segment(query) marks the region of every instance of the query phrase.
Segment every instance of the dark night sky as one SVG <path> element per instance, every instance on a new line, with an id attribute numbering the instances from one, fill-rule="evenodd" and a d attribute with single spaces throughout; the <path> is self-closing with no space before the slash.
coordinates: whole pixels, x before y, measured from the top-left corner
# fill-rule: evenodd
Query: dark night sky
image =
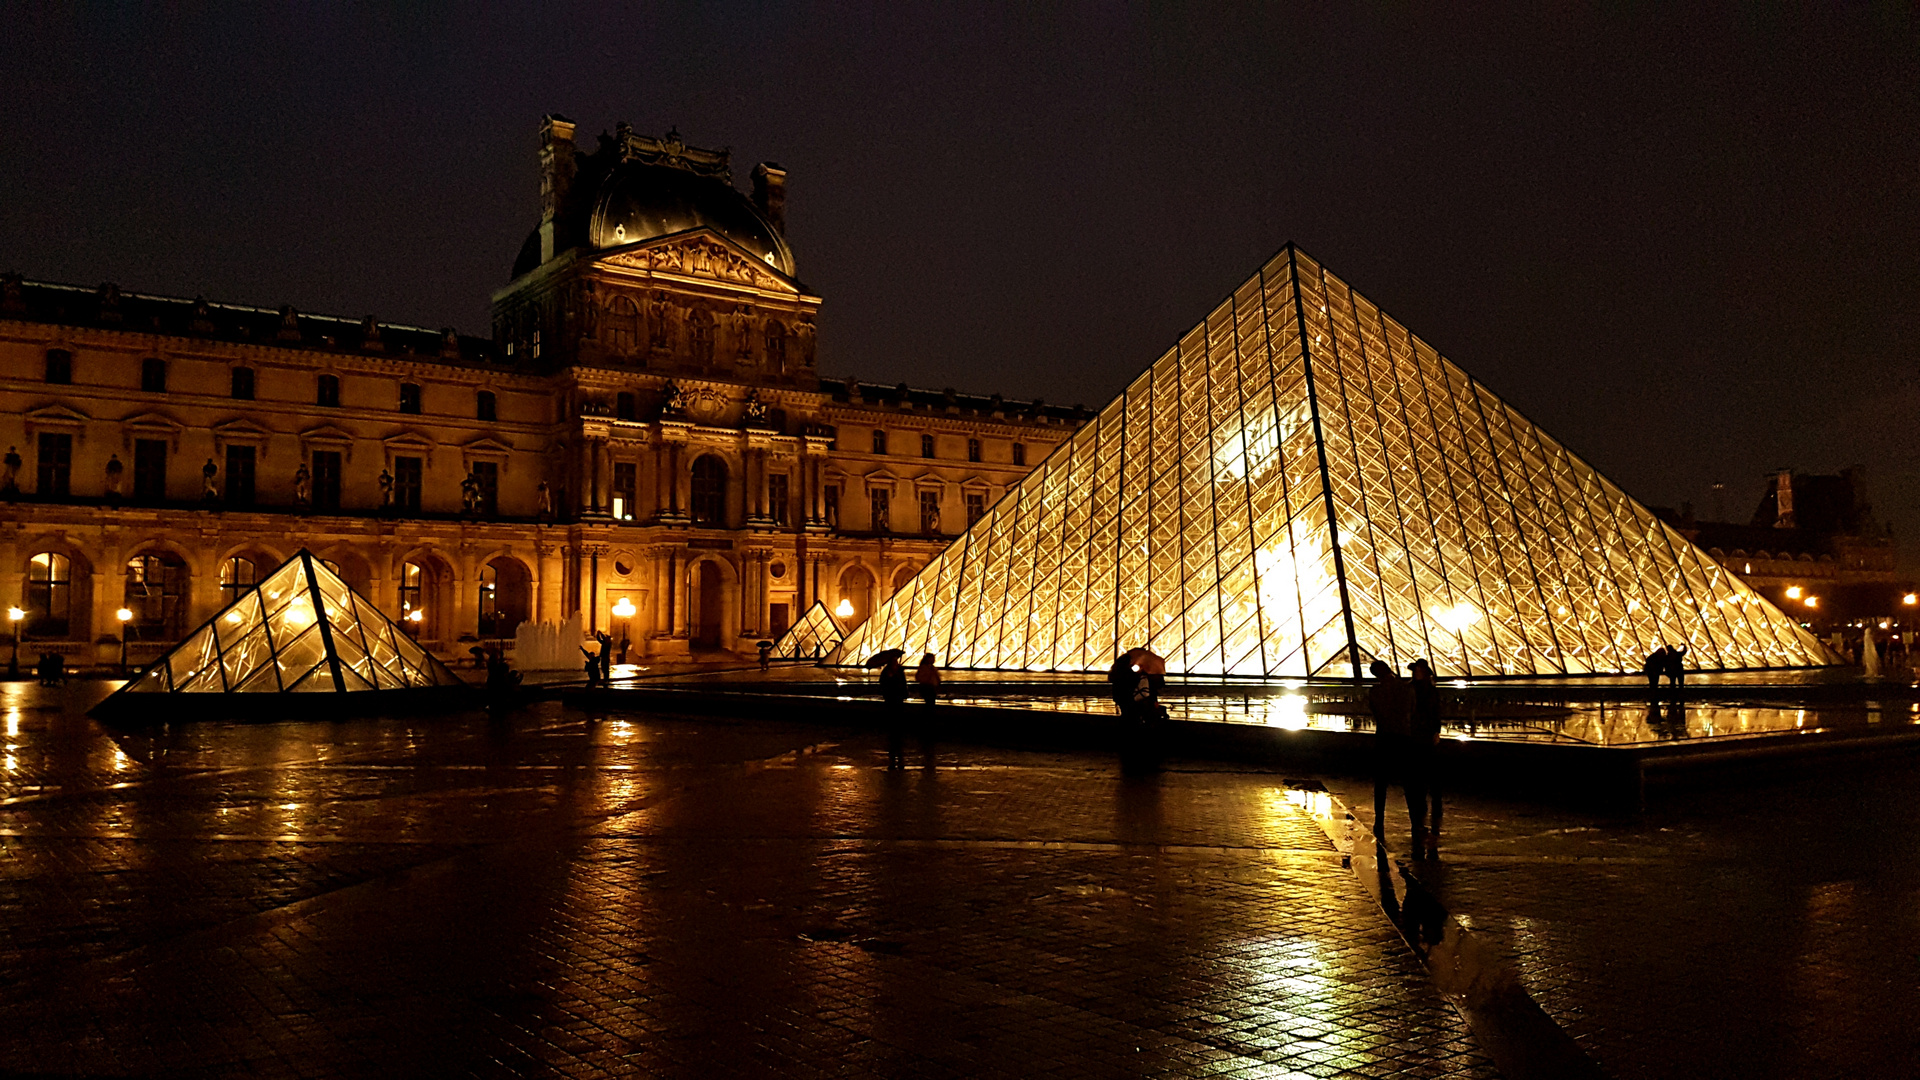
<path id="1" fill-rule="evenodd" d="M 1777 3 L 1679 15 L 1668 4 L 1530 5 L 1524 14 L 1460 17 L 1451 5 L 1013 8 L 823 5 L 516 6 L 517 14 L 476 15 L 465 5 L 301 5 L 254 23 L 195 4 L 9 6 L 0 56 L 0 265 L 34 277 L 383 318 L 485 333 L 486 305 L 536 216 L 535 132 L 544 111 L 578 120 L 583 141 L 618 121 L 736 150 L 736 178 L 764 158 L 790 169 L 790 225 L 803 279 L 823 295 L 823 371 L 1098 405 L 1290 238 L 1646 502 L 1715 508 L 1710 482 L 1729 481 L 1726 510 L 1744 520 L 1769 469 L 1866 466 L 1874 502 L 1913 552 L 1920 534 L 1920 25 L 1909 6 L 1888 2 L 1800 15 Z"/>

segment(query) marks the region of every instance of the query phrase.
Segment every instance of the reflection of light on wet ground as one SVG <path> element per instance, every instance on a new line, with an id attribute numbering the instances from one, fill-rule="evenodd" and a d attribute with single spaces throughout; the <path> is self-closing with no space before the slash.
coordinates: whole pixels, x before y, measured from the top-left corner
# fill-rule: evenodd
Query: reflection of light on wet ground
<path id="1" fill-rule="evenodd" d="M 1284 801 L 1292 806 L 1303 810 L 1321 820 L 1330 822 L 1333 818 L 1333 800 L 1328 792 L 1289 788 L 1284 791 Z"/>

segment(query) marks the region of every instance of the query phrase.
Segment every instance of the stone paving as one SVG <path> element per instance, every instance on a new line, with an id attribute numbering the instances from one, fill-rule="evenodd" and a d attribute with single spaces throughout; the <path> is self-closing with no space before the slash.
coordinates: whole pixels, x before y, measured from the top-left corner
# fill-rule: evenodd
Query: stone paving
<path id="1" fill-rule="evenodd" d="M 1920 1076 L 1920 806 L 1913 794 L 1920 772 L 1911 758 L 1895 758 L 1878 772 L 1822 773 L 1805 780 L 1655 797 L 1642 814 L 1605 816 L 1471 797 L 1449 799 L 1443 858 L 1418 874 L 1463 923 L 1509 958 L 1530 994 L 1609 1074 L 1621 1078 L 1831 1078 Z M 1329 786 L 1371 824 L 1371 783 L 1350 778 L 1326 778 Z M 1388 840 L 1404 848 L 1405 806 L 1396 793 L 1388 813 Z"/>
<path id="2" fill-rule="evenodd" d="M 0 689 L 6 748 L 0 767 L 0 1075 L 280 1076 L 1495 1076 L 1491 1064 L 1313 822 L 1287 800 L 1278 776 L 1189 766 L 1147 779 L 1121 777 L 1108 759 L 948 747 L 891 773 L 873 736 L 752 719 L 596 718 L 547 704 L 497 724 L 482 717 L 245 725 L 206 722 L 116 741 L 77 714 L 97 686 L 54 695 L 13 684 Z"/>

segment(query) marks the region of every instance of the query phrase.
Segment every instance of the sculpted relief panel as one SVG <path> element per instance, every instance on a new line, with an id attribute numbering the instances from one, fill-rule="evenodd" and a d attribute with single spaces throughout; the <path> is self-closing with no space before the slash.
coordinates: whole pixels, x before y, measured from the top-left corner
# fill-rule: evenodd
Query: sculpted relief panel
<path id="1" fill-rule="evenodd" d="M 765 265 L 714 239 L 697 236 L 689 239 L 654 245 L 605 257 L 608 263 L 632 268 L 702 277 L 765 289 L 792 293 L 795 289 Z"/>

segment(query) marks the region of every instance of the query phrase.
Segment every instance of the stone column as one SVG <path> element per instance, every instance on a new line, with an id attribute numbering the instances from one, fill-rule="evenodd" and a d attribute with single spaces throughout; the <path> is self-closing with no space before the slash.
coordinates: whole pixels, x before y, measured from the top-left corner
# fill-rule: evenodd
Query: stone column
<path id="1" fill-rule="evenodd" d="M 673 573 L 674 553 L 671 547 L 656 547 L 649 550 L 648 554 L 651 561 L 652 593 L 652 606 L 653 612 L 650 629 L 653 637 L 667 637 L 671 635 L 673 615 Z"/>
<path id="2" fill-rule="evenodd" d="M 562 599 L 563 575 L 560 548 L 542 539 L 535 543 L 538 577 L 536 583 L 538 602 L 536 618 L 540 621 L 560 622 L 564 617 L 562 613 Z"/>

